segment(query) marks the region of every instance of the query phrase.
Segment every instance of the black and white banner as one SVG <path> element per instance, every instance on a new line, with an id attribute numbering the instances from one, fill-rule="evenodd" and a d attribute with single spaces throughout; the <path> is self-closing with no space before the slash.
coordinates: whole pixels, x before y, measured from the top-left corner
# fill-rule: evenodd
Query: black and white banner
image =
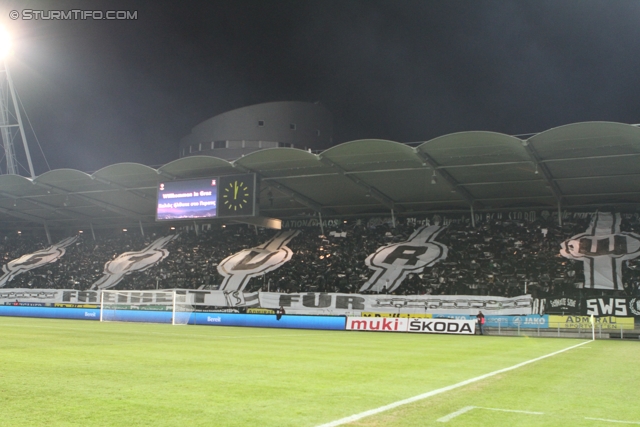
<path id="1" fill-rule="evenodd" d="M 488 296 L 469 296 L 457 295 L 449 296 L 441 295 L 437 296 L 429 295 L 375 295 L 328 293 L 291 293 L 287 294 L 260 292 L 260 306 L 266 308 L 273 308 L 284 307 L 287 313 L 300 314 L 310 313 L 336 315 L 351 315 L 362 312 L 430 314 L 475 315 L 481 310 L 488 315 L 525 315 L 532 314 L 533 300 L 529 294 L 511 298 Z"/>
<path id="2" fill-rule="evenodd" d="M 4 286 L 16 276 L 24 272 L 55 262 L 65 254 L 66 248 L 75 242 L 79 236 L 73 236 L 65 239 L 45 249 L 40 250 L 30 254 L 26 254 L 16 259 L 11 261 L 2 267 L 4 273 L 0 279 L 0 287 Z"/>
<path id="3" fill-rule="evenodd" d="M 262 292 L 241 293 L 237 291 L 182 290 L 187 296 L 187 301 L 197 307 L 221 307 L 238 308 L 257 307 L 276 309 L 282 306 L 291 314 L 341 315 L 358 315 L 363 312 L 390 313 L 465 315 L 476 315 L 480 310 L 487 315 L 527 315 L 532 313 L 532 299 L 530 295 L 508 298 L 482 296 L 376 295 L 326 293 L 297 293 L 289 294 Z M 16 301 L 23 302 L 84 304 L 100 302 L 100 290 L 81 291 L 75 290 L 40 289 L 2 289 L 0 293 L 0 304 L 12 303 Z M 128 293 L 134 298 L 154 298 L 154 292 L 139 291 Z"/>
<path id="4" fill-rule="evenodd" d="M 585 232 L 574 236 L 562 243 L 560 254 L 566 258 L 583 262 L 586 288 L 617 290 L 623 289 L 622 283 L 622 262 L 636 258 L 640 255 L 640 235 L 630 232 L 621 232 L 620 227 L 621 218 L 619 213 L 614 214 L 598 212 L 593 217 L 590 225 Z"/>
<path id="5" fill-rule="evenodd" d="M 91 289 L 108 289 L 114 287 L 123 279 L 125 275 L 135 272 L 140 272 L 149 269 L 164 259 L 169 255 L 169 251 L 164 248 L 169 242 L 178 237 L 178 235 L 170 235 L 158 239 L 145 248 L 141 251 L 125 252 L 114 259 L 106 263 L 104 267 L 104 275 L 91 286 Z"/>
<path id="6" fill-rule="evenodd" d="M 409 273 L 422 271 L 425 267 L 429 267 L 447 257 L 448 249 L 445 245 L 434 241 L 437 235 L 447 227 L 435 226 L 422 226 L 413 232 L 407 241 L 388 245 L 381 247 L 374 253 L 368 256 L 365 261 L 366 265 L 375 272 L 367 282 L 361 287 L 360 291 L 387 292 L 392 292 L 397 289 Z"/>
<path id="7" fill-rule="evenodd" d="M 537 300 L 543 302 L 544 310 L 541 314 L 576 315 L 591 316 L 589 315 L 599 316 L 640 317 L 640 297 L 615 297 L 601 296 L 599 297 L 573 298 L 567 297 L 550 298 Z"/>
<path id="8" fill-rule="evenodd" d="M 293 253 L 286 245 L 296 236 L 301 232 L 297 230 L 291 230 L 281 232 L 265 243 L 256 247 L 245 249 L 230 256 L 221 261 L 217 268 L 218 271 L 224 278 L 219 290 L 234 292 L 241 291 L 248 285 L 250 279 L 274 270 L 280 267 L 292 258 Z"/>

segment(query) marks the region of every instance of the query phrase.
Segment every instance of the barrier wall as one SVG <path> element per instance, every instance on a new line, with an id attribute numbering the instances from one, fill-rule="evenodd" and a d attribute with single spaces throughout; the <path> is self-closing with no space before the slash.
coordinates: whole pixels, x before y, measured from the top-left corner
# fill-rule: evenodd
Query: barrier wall
<path id="1" fill-rule="evenodd" d="M 39 307 L 16 306 L 0 306 L 0 316 L 28 317 L 45 318 L 73 319 L 80 320 L 99 320 L 100 316 L 100 309 L 94 309 L 61 308 Z"/>
<path id="2" fill-rule="evenodd" d="M 367 330 L 409 331 L 409 321 L 430 321 L 432 316 L 414 318 L 389 316 L 385 314 L 367 313 L 367 317 L 349 317 L 350 320 L 362 320 L 375 321 L 374 327 L 349 328 L 346 316 L 285 315 L 278 321 L 275 315 L 263 314 L 249 314 L 192 312 L 188 323 L 194 325 L 233 326 L 299 329 L 334 330 L 356 329 Z M 590 320 L 588 316 L 579 316 L 532 315 L 528 316 L 486 316 L 484 326 L 492 328 L 532 329 L 563 328 L 590 328 Z M 100 310 L 95 308 L 63 308 L 20 306 L 0 306 L 0 316 L 92 320 L 98 321 L 100 317 Z M 123 310 L 118 313 L 121 321 L 159 323 L 171 323 L 171 312 Z M 604 316 L 596 319 L 596 329 L 634 329 L 634 317 L 626 317 Z M 435 314 L 432 320 L 446 319 L 469 322 L 470 328 L 466 333 L 475 333 L 475 316 L 463 315 L 448 316 Z M 455 331 L 433 330 L 437 333 L 462 333 Z M 432 332 L 428 329 L 421 328 L 420 332 Z M 385 318 L 388 328 L 381 322 Z M 399 329 L 396 329 L 396 318 L 398 321 Z"/>
<path id="3" fill-rule="evenodd" d="M 275 315 L 212 313 L 191 313 L 188 324 L 223 326 L 265 327 L 274 328 L 303 329 L 345 330 L 345 317 L 325 316 L 284 315 L 278 322 Z M 0 306 L 0 316 L 70 319 L 95 320 L 100 320 L 100 309 L 60 308 L 13 306 Z M 171 323 L 172 312 L 123 310 L 118 312 L 119 320 L 124 321 L 158 323 Z"/>
<path id="4" fill-rule="evenodd" d="M 279 328 L 304 329 L 344 330 L 346 318 L 341 316 L 316 316 L 294 315 L 285 315 L 278 321 L 275 315 L 245 314 L 209 313 L 195 313 L 195 324 L 202 325 L 237 326 Z"/>
<path id="5" fill-rule="evenodd" d="M 490 315 L 485 317 L 485 327 L 493 328 L 534 329 L 545 329 L 549 327 L 549 315 L 543 315 L 511 316 L 496 316 Z M 435 314 L 432 318 L 452 318 L 462 320 L 475 320 L 477 316 L 462 315 L 448 316 Z"/>

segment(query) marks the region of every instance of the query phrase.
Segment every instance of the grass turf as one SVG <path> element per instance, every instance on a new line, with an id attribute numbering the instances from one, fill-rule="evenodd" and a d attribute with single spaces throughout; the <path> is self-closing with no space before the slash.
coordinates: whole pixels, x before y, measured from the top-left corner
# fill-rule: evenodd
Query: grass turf
<path id="1" fill-rule="evenodd" d="M 125 425 L 148 426 L 315 426 L 449 385 L 575 345 L 579 340 L 263 329 L 198 326 L 174 327 L 167 325 L 56 320 L 0 317 L 0 426 L 120 426 Z M 600 422 L 583 419 L 589 417 L 640 422 L 639 410 L 640 348 L 636 342 L 598 341 L 483 381 L 352 423 L 363 426 L 587 425 L 596 426 Z M 466 406 L 473 406 L 545 412 L 542 416 L 474 409 L 443 424 L 435 420 Z"/>

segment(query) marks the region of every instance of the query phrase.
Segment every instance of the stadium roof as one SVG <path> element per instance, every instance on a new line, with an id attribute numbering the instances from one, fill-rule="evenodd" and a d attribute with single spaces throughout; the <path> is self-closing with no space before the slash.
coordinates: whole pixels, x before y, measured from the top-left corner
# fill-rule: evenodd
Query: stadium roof
<path id="1" fill-rule="evenodd" d="M 196 156 L 181 158 L 156 169 L 136 163 L 122 163 L 109 166 L 91 174 L 69 169 L 52 170 L 33 179 L 15 175 L 0 175 L 0 218 L 4 229 L 16 229 L 38 226 L 85 228 L 92 224 L 97 227 L 155 223 L 156 190 L 158 183 L 164 181 L 255 172 L 261 180 L 259 202 L 261 216 L 276 218 L 290 218 L 320 213 L 324 216 L 345 216 L 389 213 L 391 209 L 400 214 L 419 214 L 438 211 L 498 210 L 507 209 L 557 209 L 559 203 L 563 209 L 593 209 L 604 206 L 632 209 L 640 208 L 640 128 L 633 125 L 604 122 L 586 122 L 559 127 L 522 139 L 498 133 L 477 131 L 449 134 L 414 146 L 385 140 L 361 140 L 344 143 L 317 154 L 290 148 L 264 149 L 230 162 L 210 156 Z"/>

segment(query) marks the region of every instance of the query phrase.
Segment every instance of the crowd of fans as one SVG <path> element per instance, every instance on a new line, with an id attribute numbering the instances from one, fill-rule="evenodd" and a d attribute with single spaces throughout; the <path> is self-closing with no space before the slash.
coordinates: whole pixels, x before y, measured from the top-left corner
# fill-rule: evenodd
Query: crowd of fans
<path id="1" fill-rule="evenodd" d="M 393 293 L 399 294 L 468 295 L 514 296 L 529 293 L 535 297 L 591 295 L 602 292 L 582 288 L 585 280 L 582 262 L 564 258 L 559 253 L 561 243 L 577 234 L 585 232 L 590 222 L 590 215 L 569 215 L 560 227 L 556 217 L 538 215 L 516 219 L 497 214 L 482 216 L 473 227 L 468 218 L 449 218 L 436 215 L 426 218 L 392 220 L 377 218 L 337 222 L 338 226 L 321 232 L 319 227 L 306 227 L 286 245 L 294 252 L 292 259 L 275 270 L 251 279 L 244 291 L 299 292 L 328 292 L 357 293 L 374 272 L 365 265 L 365 259 L 381 246 L 406 241 L 416 228 L 425 225 L 441 225 L 446 226 L 434 240 L 448 247 L 448 256 L 432 266 L 410 274 Z M 224 278 L 218 273 L 217 266 L 225 258 L 244 249 L 255 247 L 275 236 L 277 232 L 245 225 L 204 225 L 195 230 L 191 227 L 180 230 L 147 230 L 144 236 L 139 232 L 98 233 L 94 235 L 82 234 L 59 261 L 17 275 L 4 287 L 11 288 L 45 288 L 88 289 L 103 276 L 105 264 L 124 252 L 141 250 L 166 233 L 180 233 L 166 247 L 169 256 L 151 268 L 125 275 L 115 289 L 155 289 L 182 288 L 218 289 Z M 20 256 L 49 246 L 43 236 L 21 234 L 6 236 L 0 240 L 0 255 L 4 264 Z M 624 289 L 614 293 L 621 295 L 640 296 L 640 257 L 623 262 L 622 272 Z M 636 215 L 623 215 L 622 231 L 640 233 L 640 221 Z"/>

